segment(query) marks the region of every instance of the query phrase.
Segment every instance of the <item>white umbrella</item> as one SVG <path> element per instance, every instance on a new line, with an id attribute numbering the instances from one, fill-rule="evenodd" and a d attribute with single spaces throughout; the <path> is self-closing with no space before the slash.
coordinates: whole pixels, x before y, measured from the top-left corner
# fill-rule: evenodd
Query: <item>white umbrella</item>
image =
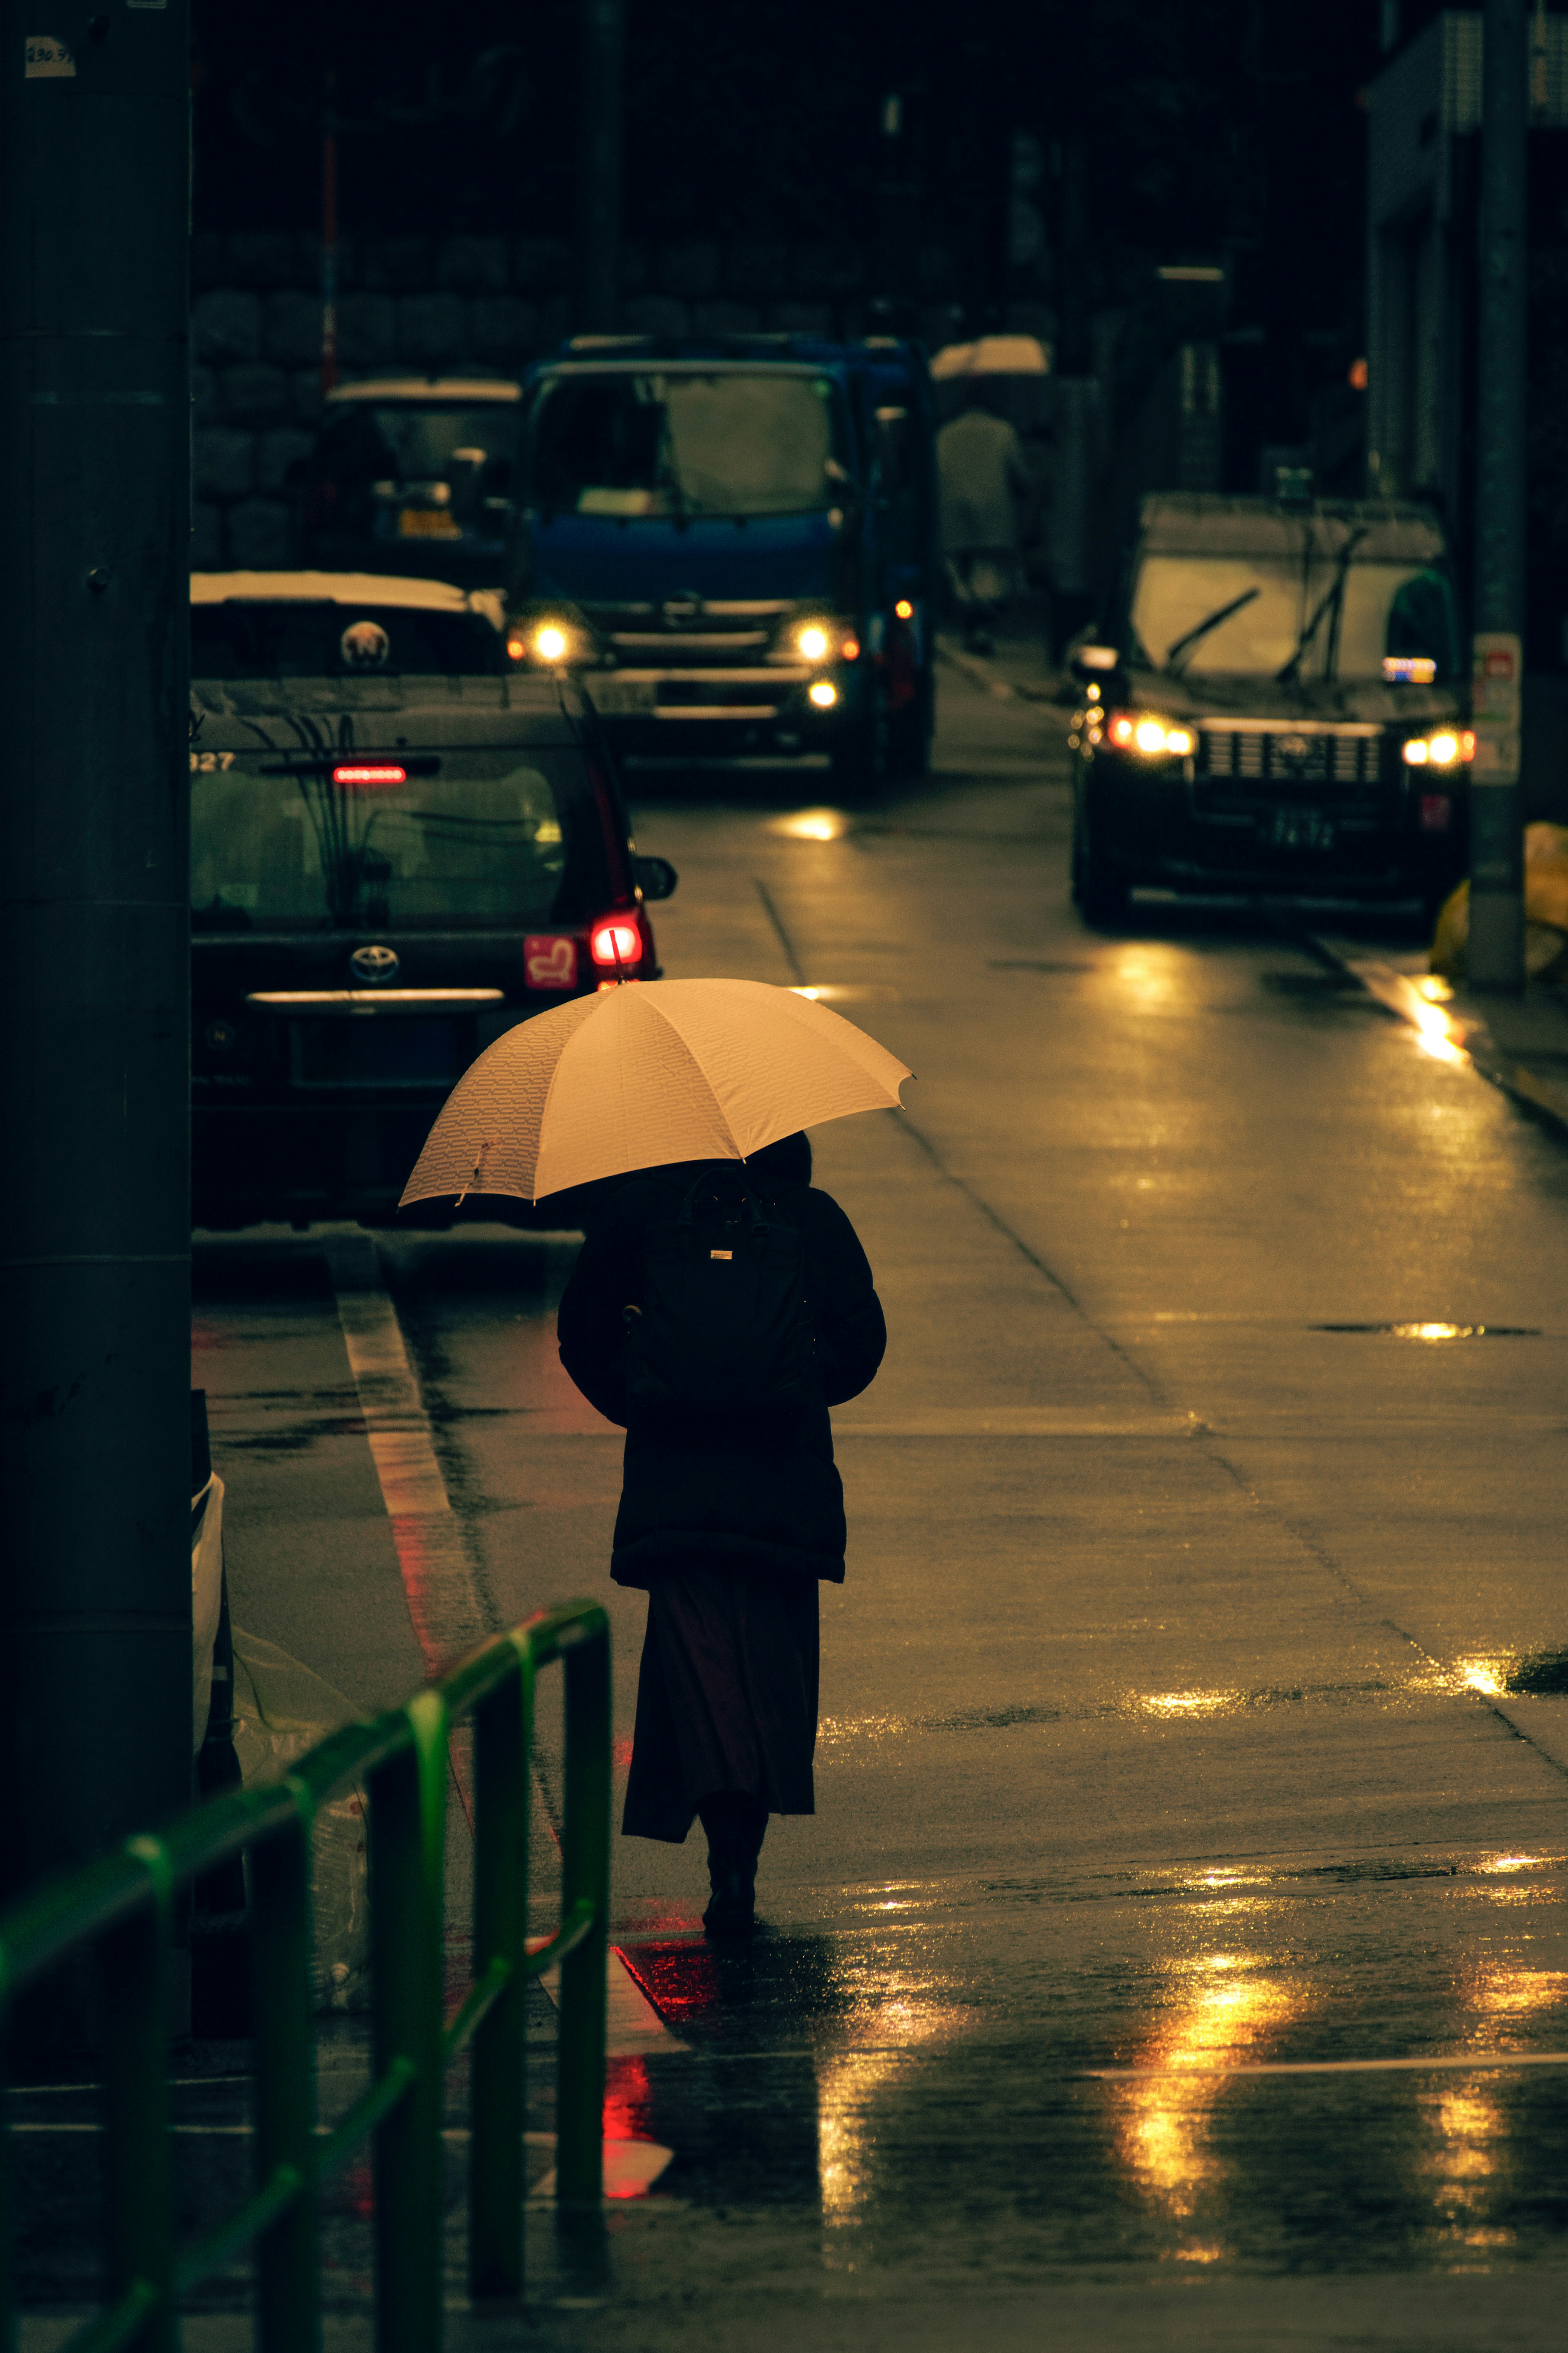
<path id="1" fill-rule="evenodd" d="M 1046 348 L 1032 335 L 986 335 L 973 342 L 943 347 L 931 359 L 930 372 L 934 381 L 967 376 L 992 375 L 1046 375 L 1050 370 Z"/>
<path id="2" fill-rule="evenodd" d="M 906 1067 L 852 1023 L 789 990 L 747 980 L 698 979 L 626 985 L 566 1004 L 516 1025 L 479 1056 L 456 1086 L 435 1124 L 402 1197 L 402 1204 L 479 1191 L 532 1200 L 613 1175 L 689 1159 L 744 1159 L 778 1137 L 863 1110 L 898 1106 Z"/>

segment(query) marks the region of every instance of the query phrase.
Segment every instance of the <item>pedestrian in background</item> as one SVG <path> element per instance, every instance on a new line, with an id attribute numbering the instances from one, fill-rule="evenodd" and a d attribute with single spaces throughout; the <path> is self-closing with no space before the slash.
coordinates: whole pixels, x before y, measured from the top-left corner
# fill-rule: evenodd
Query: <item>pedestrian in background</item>
<path id="1" fill-rule="evenodd" d="M 1002 394 L 994 379 L 976 376 L 968 385 L 966 409 L 941 428 L 936 438 L 941 538 L 949 581 L 970 650 L 993 653 L 997 621 L 1017 591 L 1019 552 L 1033 487 L 1019 435 L 1000 411 Z"/>
<path id="2" fill-rule="evenodd" d="M 875 1375 L 886 1347 L 885 1324 L 868 1261 L 848 1219 L 829 1195 L 811 1187 L 811 1145 L 801 1133 L 737 1162 L 682 1163 L 626 1176 L 601 1188 L 558 1317 L 559 1349 L 567 1372 L 595 1409 L 628 1431 L 610 1574 L 649 1594 L 623 1834 L 681 1843 L 697 1817 L 708 1835 L 711 1898 L 703 1918 L 710 1936 L 746 1934 L 753 1922 L 755 1873 L 769 1813 L 812 1814 L 818 1694 L 818 1580 L 843 1581 L 847 1530 L 827 1409 L 861 1393 Z M 733 1374 L 724 1403 L 700 1390 L 701 1334 L 679 1329 L 707 1298 L 721 1319 L 731 1299 L 756 1303 L 757 1331 L 725 1326 Z M 745 1396 L 747 1351 L 761 1370 L 754 1396 Z M 659 1324 L 661 1360 L 647 1327 Z M 771 1380 L 774 1403 L 757 1404 Z"/>

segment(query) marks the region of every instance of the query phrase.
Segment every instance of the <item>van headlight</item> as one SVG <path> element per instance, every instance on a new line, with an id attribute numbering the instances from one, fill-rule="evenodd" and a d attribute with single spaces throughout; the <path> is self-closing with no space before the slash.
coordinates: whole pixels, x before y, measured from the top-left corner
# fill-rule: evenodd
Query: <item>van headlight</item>
<path id="1" fill-rule="evenodd" d="M 1414 766 L 1449 769 L 1474 760 L 1475 738 L 1473 731 L 1444 726 L 1421 736 L 1407 739 L 1401 747 L 1405 764 Z"/>
<path id="2" fill-rule="evenodd" d="M 1191 728 L 1151 712 L 1115 712 L 1110 714 L 1104 733 L 1113 749 L 1150 759 L 1187 756 L 1195 749 L 1195 736 Z"/>

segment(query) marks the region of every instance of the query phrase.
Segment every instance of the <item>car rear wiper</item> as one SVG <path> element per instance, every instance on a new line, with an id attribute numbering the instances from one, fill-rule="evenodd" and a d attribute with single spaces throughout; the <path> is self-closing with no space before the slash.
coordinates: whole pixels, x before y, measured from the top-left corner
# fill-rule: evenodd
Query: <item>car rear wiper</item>
<path id="1" fill-rule="evenodd" d="M 1200 640 L 1231 617 L 1260 596 L 1261 588 L 1254 586 L 1207 616 L 1166 649 L 1164 668 L 1179 676 L 1176 667 L 1178 658 L 1194 649 Z"/>
<path id="2" fill-rule="evenodd" d="M 1306 624 L 1290 658 L 1276 674 L 1276 682 L 1294 682 L 1298 678 L 1300 666 L 1326 614 L 1331 613 L 1329 654 L 1325 676 L 1333 677 L 1337 665 L 1340 621 L 1350 566 L 1356 548 L 1368 534 L 1370 526 L 1362 526 L 1349 534 L 1339 551 L 1334 579 Z"/>

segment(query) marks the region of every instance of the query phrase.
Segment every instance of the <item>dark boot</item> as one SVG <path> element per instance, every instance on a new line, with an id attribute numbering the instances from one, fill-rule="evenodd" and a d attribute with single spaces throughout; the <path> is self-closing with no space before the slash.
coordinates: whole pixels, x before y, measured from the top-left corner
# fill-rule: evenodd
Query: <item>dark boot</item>
<path id="1" fill-rule="evenodd" d="M 712 1899 L 702 1915 L 704 1927 L 711 1937 L 749 1936 L 753 1926 L 755 1872 L 767 1821 L 766 1804 L 762 1799 L 734 1791 L 713 1792 L 698 1808 L 709 1841 L 709 1870 Z"/>

